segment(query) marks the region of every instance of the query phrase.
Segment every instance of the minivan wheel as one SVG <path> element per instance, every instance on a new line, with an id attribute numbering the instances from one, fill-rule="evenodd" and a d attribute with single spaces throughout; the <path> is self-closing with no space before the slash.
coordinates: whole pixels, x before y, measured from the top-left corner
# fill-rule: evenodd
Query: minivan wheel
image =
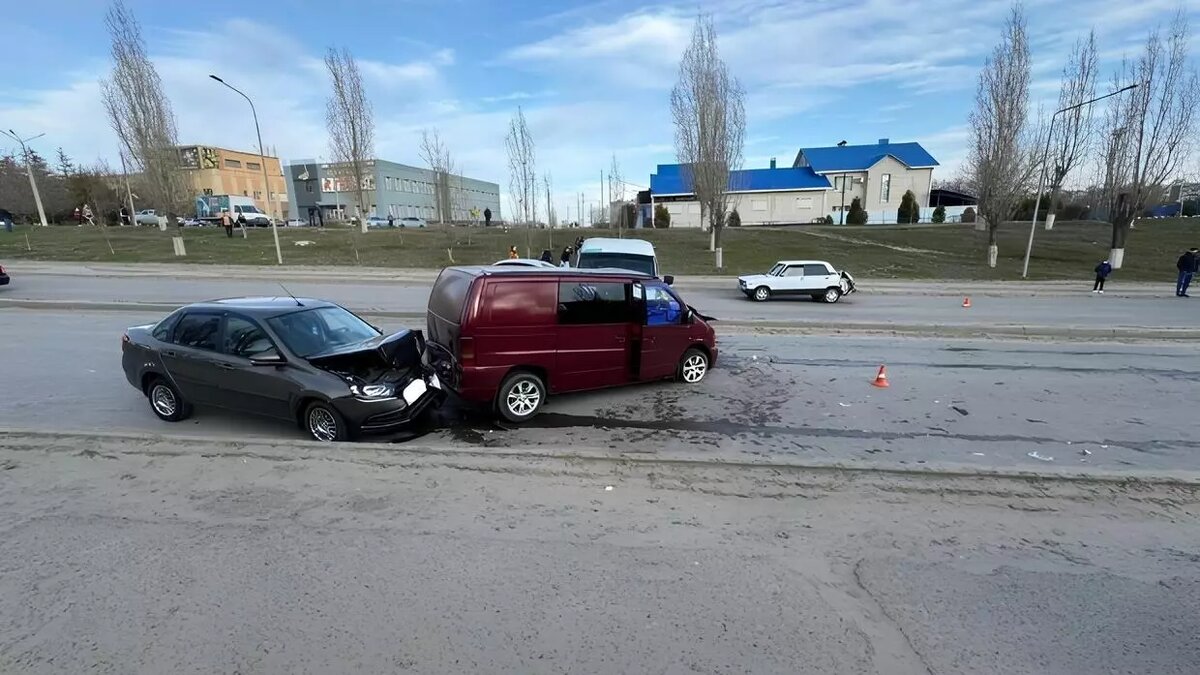
<path id="1" fill-rule="evenodd" d="M 527 421 L 536 414 L 544 402 L 546 397 L 545 386 L 540 378 L 530 372 L 516 372 L 506 378 L 498 391 L 496 403 L 497 408 L 502 417 L 511 422 L 516 423 Z"/>
<path id="2" fill-rule="evenodd" d="M 842 295 L 840 288 L 832 287 L 827 289 L 823 297 L 824 302 L 832 304 L 838 302 Z"/>
<path id="3" fill-rule="evenodd" d="M 344 441 L 349 439 L 347 424 L 339 413 L 331 406 L 325 403 L 317 401 L 310 404 L 306 409 L 304 416 L 304 428 L 314 440 L 325 442 Z"/>
<path id="4" fill-rule="evenodd" d="M 681 359 L 678 370 L 678 377 L 686 383 L 693 384 L 700 382 L 705 376 L 708 369 L 709 361 L 707 356 L 702 350 L 691 348 L 686 351 Z"/>
<path id="5" fill-rule="evenodd" d="M 183 420 L 190 416 L 193 408 L 182 397 L 174 385 L 162 378 L 156 378 L 148 385 L 146 395 L 153 411 L 163 421 L 175 422 Z"/>
<path id="6" fill-rule="evenodd" d="M 753 299 L 760 302 L 767 301 L 770 297 L 770 290 L 765 286 L 760 286 L 755 289 L 753 293 Z"/>

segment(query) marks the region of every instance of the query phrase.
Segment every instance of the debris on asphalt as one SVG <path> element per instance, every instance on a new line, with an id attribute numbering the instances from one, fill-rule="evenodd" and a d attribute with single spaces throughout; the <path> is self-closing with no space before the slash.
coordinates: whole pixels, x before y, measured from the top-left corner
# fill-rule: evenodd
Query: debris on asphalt
<path id="1" fill-rule="evenodd" d="M 786 531 L 781 531 L 776 534 L 777 539 L 778 538 L 785 539 L 789 539 L 789 535 Z"/>
<path id="2" fill-rule="evenodd" d="M 851 404 L 842 402 L 838 402 L 838 405 L 842 407 L 851 407 Z"/>
<path id="3" fill-rule="evenodd" d="M 301 240 L 294 242 L 294 245 L 302 247 L 309 246 L 315 244 L 315 242 L 310 240 Z"/>
<path id="4" fill-rule="evenodd" d="M 1040 455 L 1037 451 L 1033 451 L 1026 454 L 1030 457 L 1042 461 L 1053 461 L 1053 457 L 1044 456 Z"/>
<path id="5" fill-rule="evenodd" d="M 957 406 L 950 406 L 950 408 L 954 410 L 961 415 L 966 416 L 970 414 L 967 410 Z"/>
<path id="6" fill-rule="evenodd" d="M 1089 450 L 1085 449 L 1081 449 L 1080 454 L 1083 455 L 1090 455 L 1093 453 Z"/>
<path id="7" fill-rule="evenodd" d="M 979 456 L 985 456 L 985 454 L 981 452 L 973 452 L 972 455 Z"/>
<path id="8" fill-rule="evenodd" d="M 609 491 L 613 491 L 614 489 L 614 487 L 610 485 L 604 488 L 606 492 Z"/>

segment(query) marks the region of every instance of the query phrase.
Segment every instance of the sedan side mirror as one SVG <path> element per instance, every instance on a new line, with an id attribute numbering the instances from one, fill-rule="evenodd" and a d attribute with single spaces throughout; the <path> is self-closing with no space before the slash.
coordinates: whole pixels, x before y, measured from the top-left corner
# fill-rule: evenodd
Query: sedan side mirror
<path id="1" fill-rule="evenodd" d="M 250 362 L 252 366 L 259 367 L 265 367 L 272 366 L 277 367 L 286 364 L 286 359 L 276 351 L 275 350 L 250 357 Z"/>
<path id="2" fill-rule="evenodd" d="M 667 285 L 673 285 L 674 279 L 673 275 L 665 275 L 663 278 L 664 283 Z"/>

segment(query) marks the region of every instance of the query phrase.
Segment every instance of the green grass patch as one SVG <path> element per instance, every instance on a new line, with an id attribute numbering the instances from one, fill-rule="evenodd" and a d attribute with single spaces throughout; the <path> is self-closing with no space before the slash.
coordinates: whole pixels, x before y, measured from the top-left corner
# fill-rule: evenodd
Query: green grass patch
<path id="1" fill-rule="evenodd" d="M 725 275 L 767 270 L 776 260 L 794 258 L 825 259 L 863 278 L 998 280 L 1019 279 L 1029 226 L 1015 223 L 999 229 L 999 264 L 994 270 L 986 267 L 986 234 L 966 225 L 931 227 L 859 227 L 813 226 L 781 229 L 739 228 L 725 231 Z M 615 232 L 599 230 L 547 230 L 460 228 L 397 229 L 367 232 L 332 228 L 279 228 L 279 233 L 285 266 L 361 266 L 407 268 L 439 268 L 448 264 L 486 264 L 505 257 L 508 246 L 516 245 L 523 255 L 537 256 L 547 247 L 556 255 L 578 236 L 615 236 Z M 186 228 L 164 232 L 151 228 L 48 227 L 20 226 L 12 233 L 0 232 L 0 261 L 29 260 L 135 263 L 139 262 L 274 265 L 275 257 L 270 228 L 250 228 L 245 240 L 237 230 L 231 240 L 218 228 Z M 1102 223 L 1069 222 L 1057 224 L 1053 231 L 1037 230 L 1029 276 L 1034 279 L 1088 279 L 1096 263 L 1108 255 L 1109 227 Z M 1174 260 L 1186 247 L 1200 245 L 1200 219 L 1141 221 L 1128 238 L 1125 267 L 1116 273 L 1118 279 L 1157 281 L 1174 279 Z M 717 274 L 705 233 L 692 230 L 638 230 L 632 235 L 654 242 L 665 274 Z M 173 255 L 171 236 L 183 236 L 188 256 L 179 259 Z"/>

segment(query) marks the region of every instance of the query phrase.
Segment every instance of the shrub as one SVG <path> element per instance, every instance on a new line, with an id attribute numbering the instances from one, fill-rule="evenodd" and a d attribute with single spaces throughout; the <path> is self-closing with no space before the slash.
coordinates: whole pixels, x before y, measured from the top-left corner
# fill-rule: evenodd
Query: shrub
<path id="1" fill-rule="evenodd" d="M 931 217 L 931 221 L 934 223 L 944 223 L 946 215 L 944 206 L 938 205 L 934 210 Z"/>
<path id="2" fill-rule="evenodd" d="M 846 218 L 846 223 L 852 225 L 865 225 L 868 220 L 868 213 L 863 209 L 859 198 L 855 197 L 853 200 Z"/>
<path id="3" fill-rule="evenodd" d="M 907 190 L 904 194 L 897 213 L 897 223 L 902 224 L 909 224 L 918 222 L 920 218 L 920 208 L 916 202 L 915 195 L 911 190 Z"/>
<path id="4" fill-rule="evenodd" d="M 670 211 L 662 204 L 657 204 L 654 208 L 654 226 L 658 229 L 665 229 L 670 227 Z"/>
<path id="5" fill-rule="evenodd" d="M 961 222 L 966 223 L 972 223 L 976 222 L 976 210 L 972 207 L 967 207 L 961 215 Z"/>
<path id="6" fill-rule="evenodd" d="M 737 209 L 733 209 L 728 215 L 726 223 L 728 227 L 741 227 L 741 221 L 740 216 Z"/>

